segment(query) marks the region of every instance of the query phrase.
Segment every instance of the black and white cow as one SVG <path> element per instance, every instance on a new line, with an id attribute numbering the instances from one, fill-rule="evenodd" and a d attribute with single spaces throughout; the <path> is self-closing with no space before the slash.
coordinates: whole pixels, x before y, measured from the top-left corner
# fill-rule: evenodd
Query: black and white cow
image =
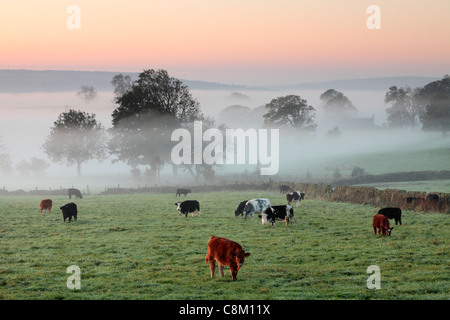
<path id="1" fill-rule="evenodd" d="M 267 199 L 253 199 L 246 202 L 243 212 L 243 217 L 245 218 L 250 214 L 253 218 L 255 213 L 261 213 L 265 210 L 271 205 L 269 200 Z"/>
<path id="2" fill-rule="evenodd" d="M 260 215 L 259 216 L 262 220 L 262 224 L 264 225 L 269 222 L 273 223 L 272 224 L 273 228 L 275 224 L 275 220 L 285 220 L 286 227 L 291 221 L 291 224 L 295 224 L 293 207 L 290 205 L 280 205 L 278 206 L 273 206 L 269 207 Z"/>
<path id="3" fill-rule="evenodd" d="M 245 200 L 240 203 L 235 211 L 235 216 L 243 215 L 244 210 L 245 206 L 248 201 L 249 200 Z"/>
<path id="4" fill-rule="evenodd" d="M 378 214 L 381 214 L 385 216 L 389 219 L 395 219 L 395 222 L 396 226 L 399 222 L 401 226 L 402 225 L 401 216 L 402 212 L 400 208 L 392 207 L 386 207 L 388 208 L 383 208 L 378 211 Z"/>
<path id="5" fill-rule="evenodd" d="M 194 213 L 198 215 L 200 215 L 200 206 L 198 201 L 196 200 L 186 200 L 186 201 L 174 203 L 176 205 L 180 215 L 184 214 L 186 218 L 188 214 L 190 212 L 191 212 L 193 217 L 194 215 Z"/>
<path id="6" fill-rule="evenodd" d="M 293 201 L 298 203 L 295 205 L 298 206 L 301 200 L 304 199 L 305 193 L 300 192 L 298 191 L 294 191 L 296 192 L 291 192 L 286 194 L 286 198 L 288 202 L 289 205 L 291 205 Z"/>

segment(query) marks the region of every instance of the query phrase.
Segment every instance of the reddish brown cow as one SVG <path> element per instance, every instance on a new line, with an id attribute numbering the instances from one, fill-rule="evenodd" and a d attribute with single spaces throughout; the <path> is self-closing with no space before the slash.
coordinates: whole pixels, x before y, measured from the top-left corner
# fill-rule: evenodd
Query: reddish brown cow
<path id="1" fill-rule="evenodd" d="M 378 233 L 383 235 L 387 235 L 390 236 L 391 232 L 394 228 L 395 227 L 390 228 L 389 221 L 387 217 L 381 214 L 375 214 L 373 218 L 373 228 L 375 236 L 377 233 L 376 229 L 379 228 Z"/>
<path id="2" fill-rule="evenodd" d="M 208 250 L 205 259 L 205 261 L 210 263 L 211 278 L 213 278 L 215 270 L 215 262 L 217 261 L 219 265 L 219 270 L 221 278 L 224 276 L 223 269 L 226 264 L 230 269 L 232 280 L 235 281 L 238 272 L 244 263 L 245 257 L 251 256 L 249 252 L 245 252 L 239 244 L 231 240 L 225 238 L 219 237 L 211 236 L 208 243 Z"/>
<path id="3" fill-rule="evenodd" d="M 49 214 L 50 213 L 52 206 L 52 200 L 50 199 L 45 199 L 41 201 L 40 206 L 41 212 L 42 214 L 43 210 L 48 210 Z"/>

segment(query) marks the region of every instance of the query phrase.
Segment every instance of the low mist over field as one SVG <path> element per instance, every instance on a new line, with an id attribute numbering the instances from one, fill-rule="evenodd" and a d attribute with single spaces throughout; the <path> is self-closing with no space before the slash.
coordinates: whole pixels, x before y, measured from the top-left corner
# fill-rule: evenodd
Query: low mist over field
<path id="1" fill-rule="evenodd" d="M 138 186 L 212 184 L 223 181 L 249 177 L 253 179 L 294 180 L 300 182 L 306 176 L 317 178 L 330 177 L 337 168 L 345 175 L 356 166 L 361 166 L 368 173 L 386 173 L 400 171 L 407 166 L 391 160 L 384 162 L 382 156 L 374 163 L 369 161 L 370 157 L 398 153 L 406 156 L 400 160 L 413 162 L 413 171 L 428 170 L 450 170 L 450 165 L 444 160 L 449 154 L 450 138 L 439 132 L 423 132 L 419 124 L 415 129 L 394 129 L 386 127 L 386 105 L 383 98 L 391 85 L 403 86 L 408 80 L 404 83 L 397 83 L 398 79 L 386 78 L 383 90 L 379 82 L 375 85 L 350 88 L 348 82 L 325 83 L 321 89 L 319 85 L 298 85 L 287 87 L 261 87 L 233 86 L 195 82 L 190 89 L 193 98 L 197 100 L 204 115 L 215 120 L 214 127 L 224 124 L 229 128 L 258 129 L 263 127 L 264 121 L 262 115 L 268 111 L 264 106 L 276 98 L 288 95 L 298 95 L 315 109 L 316 129 L 312 132 L 298 132 L 280 131 L 280 166 L 277 176 L 257 176 L 255 165 L 224 165 L 215 169 L 215 178 L 211 180 L 201 179 L 197 181 L 187 170 L 179 170 L 175 178 L 171 165 L 165 165 L 158 178 L 142 175 L 138 178 L 130 173 L 131 167 L 121 162 L 112 163 L 109 154 L 103 161 L 93 160 L 83 163 L 81 169 L 82 175 L 78 178 L 75 166 L 52 163 L 42 147 L 60 113 L 73 109 L 95 114 L 97 120 L 106 130 L 112 127 L 112 113 L 117 106 L 114 102 L 113 88 L 107 89 L 106 85 L 97 85 L 99 90 L 95 99 L 87 102 L 77 95 L 78 87 L 72 90 L 52 91 L 47 88 L 47 92 L 28 92 L 21 91 L 0 93 L 0 156 L 9 161 L 9 169 L 0 172 L 0 187 L 9 190 L 22 189 L 26 190 L 75 187 L 100 191 L 107 187 L 134 187 Z M 326 114 L 320 96 L 333 85 L 339 89 L 349 98 L 358 111 L 353 117 L 344 119 Z M 423 156 L 429 150 L 445 150 L 439 156 L 432 159 Z M 32 167 L 32 158 L 44 162 L 40 168 Z M 407 159 L 416 152 L 422 156 Z M 419 79 L 411 78 L 410 83 L 416 84 Z M 422 85 L 429 82 L 430 78 L 423 78 Z M 168 136 L 167 142 L 175 145 Z"/>

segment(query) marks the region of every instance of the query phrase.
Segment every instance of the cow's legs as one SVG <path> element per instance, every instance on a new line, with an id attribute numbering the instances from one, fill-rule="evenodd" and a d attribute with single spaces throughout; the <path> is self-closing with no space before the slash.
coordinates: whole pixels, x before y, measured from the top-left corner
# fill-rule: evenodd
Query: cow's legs
<path id="1" fill-rule="evenodd" d="M 223 265 L 219 263 L 219 272 L 221 277 L 225 276 L 224 275 L 224 265 Z"/>
<path id="2" fill-rule="evenodd" d="M 236 281 L 236 279 L 238 271 L 235 267 L 231 266 L 230 267 L 230 271 L 232 278 L 233 281 Z"/>
<path id="3" fill-rule="evenodd" d="M 210 268 L 211 278 L 214 278 L 215 268 L 215 261 L 214 259 L 210 259 L 209 261 L 210 265 Z"/>

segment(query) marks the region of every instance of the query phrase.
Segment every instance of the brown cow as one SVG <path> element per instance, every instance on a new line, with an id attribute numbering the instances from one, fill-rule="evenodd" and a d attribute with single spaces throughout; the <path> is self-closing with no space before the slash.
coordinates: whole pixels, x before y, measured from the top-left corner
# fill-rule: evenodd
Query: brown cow
<path id="1" fill-rule="evenodd" d="M 379 229 L 378 233 L 383 235 L 387 235 L 390 236 L 391 232 L 394 228 L 395 227 L 390 228 L 389 221 L 387 217 L 381 214 L 375 214 L 373 218 L 373 228 L 375 236 L 377 233 L 376 229 L 378 228 Z"/>
<path id="2" fill-rule="evenodd" d="M 52 200 L 50 199 L 45 199 L 40 202 L 40 209 L 42 214 L 43 212 L 43 210 L 48 210 L 49 214 L 50 213 L 52 206 Z"/>
<path id="3" fill-rule="evenodd" d="M 232 280 L 235 281 L 238 272 L 244 263 L 245 257 L 251 256 L 249 252 L 245 252 L 239 244 L 231 240 L 225 238 L 219 237 L 211 236 L 208 243 L 208 250 L 205 258 L 205 262 L 209 262 L 210 266 L 211 278 L 215 277 L 214 276 L 215 268 L 215 263 L 217 259 L 219 266 L 220 277 L 224 277 L 223 269 L 226 264 L 230 269 Z"/>

